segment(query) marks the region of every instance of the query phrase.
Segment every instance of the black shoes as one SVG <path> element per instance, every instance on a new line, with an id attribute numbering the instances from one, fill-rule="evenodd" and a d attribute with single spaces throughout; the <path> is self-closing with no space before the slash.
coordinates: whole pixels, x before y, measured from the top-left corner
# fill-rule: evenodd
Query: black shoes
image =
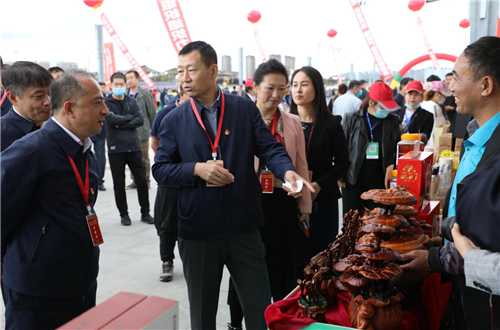
<path id="1" fill-rule="evenodd" d="M 106 191 L 106 189 L 104 185 L 105 184 L 99 184 L 98 189 L 100 191 Z"/>
<path id="2" fill-rule="evenodd" d="M 162 272 L 160 273 L 159 280 L 163 282 L 168 282 L 172 280 L 173 278 L 173 270 L 174 268 L 173 261 L 167 261 L 162 264 Z"/>
<path id="3" fill-rule="evenodd" d="M 131 220 L 129 216 L 130 215 L 126 215 L 121 217 L 121 224 L 124 226 L 130 226 L 131 224 Z"/>
<path id="4" fill-rule="evenodd" d="M 148 215 L 142 215 L 141 217 L 141 221 L 146 223 L 147 224 L 154 224 L 154 219 L 149 215 L 151 214 L 146 214 Z"/>

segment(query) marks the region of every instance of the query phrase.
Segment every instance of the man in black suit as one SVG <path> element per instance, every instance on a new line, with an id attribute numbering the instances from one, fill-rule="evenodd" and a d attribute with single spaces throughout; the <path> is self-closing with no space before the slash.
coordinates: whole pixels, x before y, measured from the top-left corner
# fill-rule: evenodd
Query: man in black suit
<path id="1" fill-rule="evenodd" d="M 253 78 L 248 78 L 245 82 L 245 92 L 243 95 L 243 97 L 250 99 L 253 103 L 255 101 L 256 97 L 256 92 L 253 85 Z"/>
<path id="2" fill-rule="evenodd" d="M 31 132 L 40 128 L 41 124 L 49 119 L 51 114 L 51 102 L 49 98 L 49 89 L 53 79 L 52 75 L 45 69 L 39 65 L 35 63 L 23 61 L 19 61 L 6 69 L 2 81 L 5 87 L 7 93 L 7 97 L 13 106 L 7 114 L 0 119 L 1 125 L 1 152 L 8 147 L 15 141 Z"/>
<path id="3" fill-rule="evenodd" d="M 89 73 L 63 74 L 55 80 L 50 89 L 51 100 L 54 107 L 54 114 L 39 131 L 24 137 L 2 152 L 1 173 L 2 196 L 1 223 L 1 256 L 3 272 L 3 285 L 2 290 L 5 306 L 5 325 L 7 330 L 22 329 L 55 329 L 96 305 L 96 296 L 100 239 L 98 233 L 98 223 L 93 209 L 97 195 L 98 178 L 96 158 L 90 150 L 91 144 L 89 137 L 100 132 L 108 111 L 98 84 Z"/>

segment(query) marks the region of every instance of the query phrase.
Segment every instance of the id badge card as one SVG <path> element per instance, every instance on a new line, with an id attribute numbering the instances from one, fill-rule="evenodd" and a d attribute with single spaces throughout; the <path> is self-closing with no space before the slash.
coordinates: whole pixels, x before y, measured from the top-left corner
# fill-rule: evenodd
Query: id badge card
<path id="1" fill-rule="evenodd" d="M 309 175 L 309 182 L 312 182 L 313 171 L 308 170 L 310 171 L 308 171 Z"/>
<path id="2" fill-rule="evenodd" d="M 215 164 L 221 167 L 221 168 L 225 168 L 224 167 L 223 163 L 224 164 L 222 160 L 215 160 L 217 161 L 212 160 L 208 160 L 207 163 L 210 164 Z M 221 187 L 224 185 L 212 184 L 206 181 L 206 186 L 209 187 Z"/>
<path id="3" fill-rule="evenodd" d="M 103 244 L 103 239 L 101 231 L 99 225 L 97 217 L 95 213 L 86 216 L 86 219 L 89 230 L 93 244 L 94 247 L 99 246 L 97 245 Z"/>
<path id="4" fill-rule="evenodd" d="M 268 194 L 272 194 L 274 190 L 274 176 L 272 172 L 268 170 L 263 170 L 261 173 L 260 178 L 260 182 L 264 193 Z"/>
<path id="5" fill-rule="evenodd" d="M 366 159 L 379 159 L 379 143 L 377 142 L 370 142 L 368 145 L 368 147 L 366 153 Z"/>

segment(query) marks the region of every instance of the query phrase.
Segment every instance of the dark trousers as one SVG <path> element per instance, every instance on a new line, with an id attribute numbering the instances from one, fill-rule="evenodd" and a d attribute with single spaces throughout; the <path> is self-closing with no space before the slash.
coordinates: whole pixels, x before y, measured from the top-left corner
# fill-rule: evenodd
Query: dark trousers
<path id="1" fill-rule="evenodd" d="M 105 151 L 105 141 L 107 140 L 99 138 L 97 135 L 92 137 L 92 141 L 94 146 L 94 151 L 97 159 L 98 165 L 98 183 L 99 185 L 104 183 L 104 178 L 106 162 Z"/>
<path id="2" fill-rule="evenodd" d="M 361 216 L 364 214 L 365 208 L 372 209 L 376 208 L 377 204 L 371 200 L 367 201 L 361 199 L 360 197 L 362 193 L 372 189 L 385 189 L 385 170 L 382 170 L 382 166 L 378 167 L 370 166 L 366 166 L 364 163 L 360 171 L 356 184 L 352 185 L 346 182 L 345 188 L 342 188 L 343 208 L 343 212 L 346 213 L 351 210 L 358 210 Z"/>
<path id="3" fill-rule="evenodd" d="M 296 278 L 303 278 L 303 269 L 309 264 L 310 259 L 327 248 L 329 243 L 331 243 L 335 240 L 338 233 L 338 200 L 334 199 L 326 199 L 317 203 L 317 208 L 316 213 L 310 215 L 309 239 L 299 228 L 296 229 L 297 243 L 297 256 L 295 261 L 296 269 Z"/>
<path id="4" fill-rule="evenodd" d="M 254 231 L 227 239 L 211 240 L 188 240 L 179 238 L 179 249 L 183 264 L 184 275 L 187 283 L 190 311 L 191 328 L 208 330 L 216 329 L 216 318 L 219 296 L 220 285 L 222 278 L 224 264 L 228 268 L 240 300 L 245 316 L 246 328 L 254 330 L 267 329 L 264 314 L 265 310 L 270 303 L 270 289 L 266 263 L 264 258 L 265 250 L 259 231 Z"/>
<path id="5" fill-rule="evenodd" d="M 178 216 L 177 205 L 179 188 L 170 188 L 158 186 L 154 209 L 154 215 L 155 225 L 160 242 L 160 254 L 162 262 L 172 261 L 175 257 L 174 252 L 174 248 L 177 240 L 178 222 Z"/>
<path id="6" fill-rule="evenodd" d="M 5 322 L 6 330 L 53 330 L 63 325 L 96 305 L 96 286 L 88 293 L 84 297 L 72 298 L 51 298 L 34 296 L 21 293 L 12 290 L 7 286 L 3 284 L 5 309 Z"/>
<path id="7" fill-rule="evenodd" d="M 136 152 L 122 153 L 109 153 L 108 157 L 112 174 L 114 188 L 115 200 L 120 216 L 128 215 L 128 209 L 125 188 L 125 167 L 127 164 L 134 175 L 136 181 L 138 197 L 142 215 L 146 215 L 150 213 L 149 195 L 145 172 L 145 167 L 141 151 Z"/>

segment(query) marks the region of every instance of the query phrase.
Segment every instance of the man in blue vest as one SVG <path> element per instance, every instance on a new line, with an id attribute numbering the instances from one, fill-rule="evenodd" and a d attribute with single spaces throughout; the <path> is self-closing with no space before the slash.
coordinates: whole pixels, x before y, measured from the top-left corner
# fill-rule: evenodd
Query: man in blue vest
<path id="1" fill-rule="evenodd" d="M 285 187 L 290 196 L 297 196 L 315 190 L 296 173 L 292 162 L 286 151 L 266 127 L 255 104 L 243 97 L 223 93 L 215 83 L 218 73 L 217 54 L 210 45 L 201 40 L 187 45 L 179 52 L 178 65 L 179 81 L 190 99 L 171 111 L 161 123 L 159 134 L 160 143 L 156 153 L 153 174 L 159 185 L 180 187 L 178 196 L 179 238 L 179 249 L 187 283 L 190 306 L 191 328 L 196 329 L 215 329 L 220 284 L 224 266 L 228 268 L 241 301 L 245 317 L 246 327 L 253 330 L 267 329 L 263 313 L 270 302 L 270 289 L 265 258 L 265 250 L 259 230 L 264 224 L 261 202 L 262 189 L 254 169 L 254 156 L 259 157 L 278 179 L 291 183 L 293 191 Z M 305 188 L 300 192 L 298 188 L 301 179 Z"/>

